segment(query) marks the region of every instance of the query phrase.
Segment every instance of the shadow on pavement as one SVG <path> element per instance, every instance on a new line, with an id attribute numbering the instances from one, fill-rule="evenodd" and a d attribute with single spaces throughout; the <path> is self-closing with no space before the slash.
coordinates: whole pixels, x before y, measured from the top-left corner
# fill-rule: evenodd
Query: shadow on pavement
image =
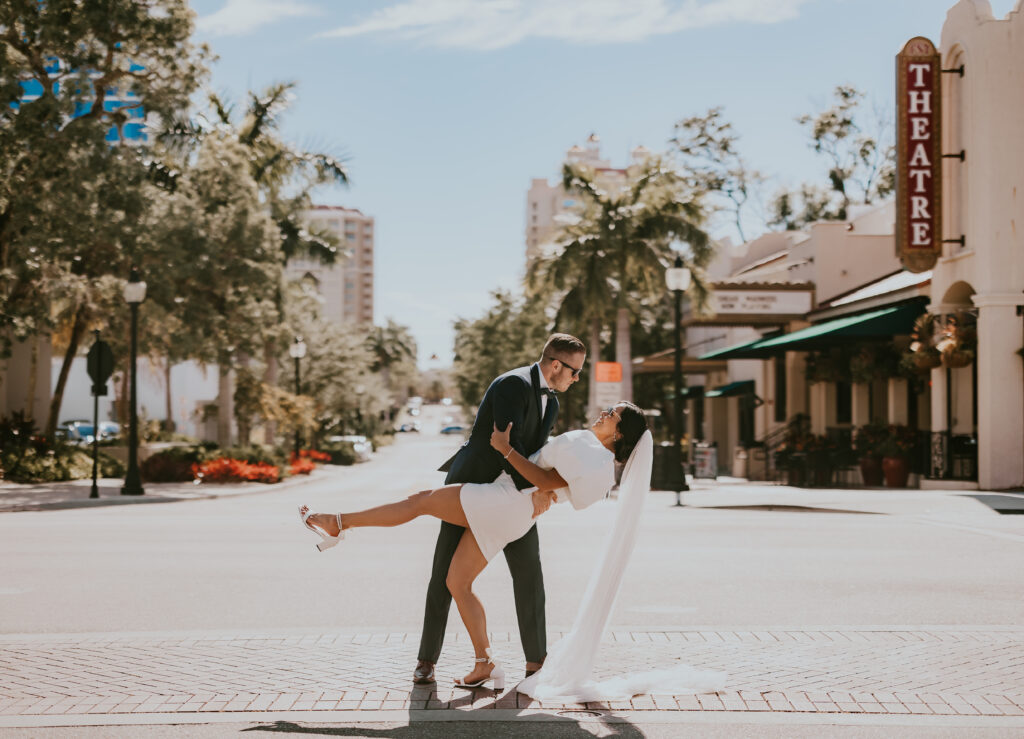
<path id="1" fill-rule="evenodd" d="M 390 739 L 446 738 L 459 739 L 484 736 L 545 737 L 587 738 L 592 739 L 595 735 L 641 739 L 644 735 L 640 730 L 628 723 L 622 722 L 608 723 L 599 719 L 586 722 L 594 729 L 601 728 L 597 732 L 583 728 L 577 720 L 553 715 L 545 715 L 543 720 L 503 720 L 491 722 L 469 721 L 414 721 L 408 725 L 389 728 L 372 728 L 366 725 L 338 726 L 305 726 L 292 722 L 280 721 L 264 725 L 250 727 L 240 730 L 245 732 L 258 731 L 292 734 L 359 737 Z"/>
<path id="2" fill-rule="evenodd" d="M 986 505 L 997 512 L 1004 515 L 1024 515 L 1024 495 L 1018 494 L 973 494 L 965 496 L 974 499 Z"/>

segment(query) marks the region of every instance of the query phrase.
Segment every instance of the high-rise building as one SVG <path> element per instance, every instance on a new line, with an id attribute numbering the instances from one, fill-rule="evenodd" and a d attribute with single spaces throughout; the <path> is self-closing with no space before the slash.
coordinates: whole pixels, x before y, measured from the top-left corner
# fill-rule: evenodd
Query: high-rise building
<path id="1" fill-rule="evenodd" d="M 577 197 L 564 191 L 560 181 L 552 185 L 546 178 L 534 178 L 527 195 L 525 232 L 526 252 L 528 261 L 541 252 L 544 245 L 556 238 L 559 226 L 559 216 L 578 206 Z M 565 163 L 586 165 L 597 173 L 599 181 L 606 187 L 620 184 L 625 181 L 628 170 L 611 166 L 610 161 L 600 158 L 600 138 L 595 134 L 591 134 L 583 147 L 574 144 L 566 153 Z M 645 147 L 639 146 L 632 149 L 630 166 L 638 164 L 650 156 L 650 151 Z"/>
<path id="2" fill-rule="evenodd" d="M 304 279 L 311 283 L 325 300 L 325 317 L 337 322 L 373 324 L 374 254 L 374 218 L 354 209 L 337 206 L 317 205 L 303 214 L 311 227 L 333 233 L 339 241 L 339 248 L 347 253 L 330 266 L 307 258 L 290 259 L 286 268 L 286 276 L 290 279 Z"/>

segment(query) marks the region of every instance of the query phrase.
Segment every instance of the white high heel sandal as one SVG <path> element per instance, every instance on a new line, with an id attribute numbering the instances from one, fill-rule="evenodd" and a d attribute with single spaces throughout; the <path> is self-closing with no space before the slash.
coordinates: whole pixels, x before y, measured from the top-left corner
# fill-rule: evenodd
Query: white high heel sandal
<path id="1" fill-rule="evenodd" d="M 491 648 L 486 648 L 486 658 L 478 658 L 474 660 L 477 663 L 492 663 L 494 666 L 489 676 L 477 681 L 473 683 L 468 683 L 461 681 L 456 681 L 455 687 L 460 688 L 471 689 L 483 687 L 486 682 L 493 680 L 494 684 L 493 689 L 498 692 L 503 691 L 505 684 L 505 674 L 503 669 L 498 661 L 494 659 Z"/>
<path id="2" fill-rule="evenodd" d="M 300 516 L 305 527 L 316 534 L 321 537 L 321 541 L 316 544 L 317 549 L 322 552 L 337 545 L 344 537 L 344 532 L 341 528 L 341 518 L 340 514 L 336 514 L 339 531 L 338 536 L 330 536 L 324 531 L 307 520 L 315 513 L 304 505 L 300 505 L 299 510 Z M 304 507 L 308 509 L 303 513 Z"/>

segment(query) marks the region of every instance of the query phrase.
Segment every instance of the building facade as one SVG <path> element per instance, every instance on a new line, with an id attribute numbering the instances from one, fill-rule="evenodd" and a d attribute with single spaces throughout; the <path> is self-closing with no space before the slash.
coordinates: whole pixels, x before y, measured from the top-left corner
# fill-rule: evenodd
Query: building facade
<path id="1" fill-rule="evenodd" d="M 338 240 L 342 254 L 334 264 L 328 266 L 307 258 L 291 258 L 286 267 L 286 277 L 290 280 L 304 280 L 318 291 L 324 301 L 325 317 L 329 320 L 340 323 L 372 324 L 374 317 L 374 283 L 375 225 L 373 217 L 365 215 L 358 210 L 336 206 L 318 205 L 307 211 L 304 216 L 311 228 L 332 233 Z"/>
<path id="2" fill-rule="evenodd" d="M 769 446 L 799 413 L 808 416 L 810 432 L 848 440 L 857 427 L 876 422 L 908 426 L 920 435 L 912 483 L 925 488 L 1006 489 L 1024 487 L 1024 232 L 1024 147 L 1019 143 L 1024 117 L 1024 0 L 1003 19 L 995 19 L 986 0 L 960 0 L 947 14 L 939 47 L 942 62 L 943 250 L 931 271 L 904 271 L 897 255 L 893 203 L 858 212 L 845 222 L 816 222 L 802 233 L 771 234 L 720 255 L 714 274 L 719 311 L 711 318 L 692 320 L 686 338 L 695 360 L 691 383 L 704 386 L 689 399 L 703 411 L 691 414 L 691 437 L 716 442 L 720 472 L 734 471 L 731 461 L 763 443 Z M 958 333 L 975 335 L 958 358 L 945 354 L 911 376 L 826 367 L 830 355 L 861 363 L 896 353 L 906 359 L 922 344 L 938 349 Z M 802 282 L 813 287 L 813 308 L 800 317 L 778 308 L 782 291 Z M 760 307 L 763 316 L 735 315 L 739 303 Z M 710 369 L 699 375 L 701 361 Z"/>
<path id="3" fill-rule="evenodd" d="M 569 213 L 579 205 L 577 198 L 566 192 L 559 181 L 553 184 L 544 178 L 532 179 L 527 195 L 524 237 L 525 235 L 527 262 L 542 252 L 545 244 L 549 244 L 557 235 L 559 227 L 559 217 Z M 567 151 L 564 163 L 585 165 L 598 172 L 599 180 L 608 185 L 624 182 L 628 169 L 612 167 L 609 160 L 601 158 L 599 137 L 592 133 L 583 146 L 574 145 Z M 651 154 L 647 147 L 637 146 L 630 153 L 630 166 L 640 163 Z"/>

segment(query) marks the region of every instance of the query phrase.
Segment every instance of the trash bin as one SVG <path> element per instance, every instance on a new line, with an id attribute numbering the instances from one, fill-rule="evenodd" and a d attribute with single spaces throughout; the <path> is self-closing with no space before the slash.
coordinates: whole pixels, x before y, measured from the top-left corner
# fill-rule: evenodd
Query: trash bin
<path id="1" fill-rule="evenodd" d="M 767 479 L 767 451 L 763 445 L 759 445 L 747 449 L 747 479 L 753 481 L 761 481 Z"/>
<path id="2" fill-rule="evenodd" d="M 694 447 L 694 478 L 713 479 L 717 479 L 717 447 L 704 442 L 698 442 Z"/>
<path id="3" fill-rule="evenodd" d="M 748 454 L 746 448 L 738 447 L 735 451 L 732 466 L 732 476 L 739 478 L 747 478 L 748 466 Z"/>
<path id="4" fill-rule="evenodd" d="M 688 488 L 685 478 L 685 473 L 683 463 L 683 457 L 679 448 L 667 441 L 654 446 L 653 452 L 652 489 L 667 491 L 680 491 Z"/>

